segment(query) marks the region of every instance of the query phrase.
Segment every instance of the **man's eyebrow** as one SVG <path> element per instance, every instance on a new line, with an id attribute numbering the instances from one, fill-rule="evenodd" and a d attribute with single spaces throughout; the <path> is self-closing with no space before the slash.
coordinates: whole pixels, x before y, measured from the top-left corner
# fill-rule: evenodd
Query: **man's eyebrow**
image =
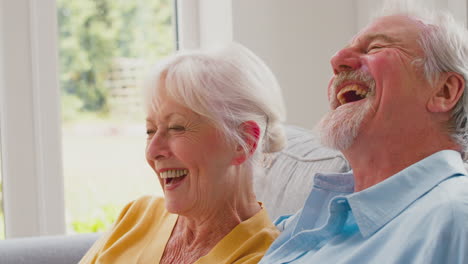
<path id="1" fill-rule="evenodd" d="M 350 42 L 344 48 L 349 47 L 353 45 L 354 42 L 354 44 L 363 42 L 364 43 L 369 43 L 375 40 L 382 40 L 388 43 L 396 43 L 401 42 L 401 39 L 389 36 L 389 35 L 382 33 L 372 33 L 362 36 L 357 36 L 352 38 Z"/>
<path id="2" fill-rule="evenodd" d="M 365 38 L 366 41 L 369 42 L 376 40 L 382 40 L 386 42 L 392 43 L 401 42 L 401 40 L 397 38 L 393 37 L 390 36 L 382 33 L 374 33 L 372 34 L 366 35 Z"/>

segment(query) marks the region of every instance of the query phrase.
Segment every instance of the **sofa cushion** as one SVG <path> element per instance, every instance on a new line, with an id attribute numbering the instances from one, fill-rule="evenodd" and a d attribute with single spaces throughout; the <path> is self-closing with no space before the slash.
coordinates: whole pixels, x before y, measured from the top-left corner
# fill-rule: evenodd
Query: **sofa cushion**
<path id="1" fill-rule="evenodd" d="M 294 213 L 302 207 L 313 185 L 313 180 L 315 173 L 320 172 L 326 173 L 331 172 L 342 172 L 349 171 L 349 165 L 340 152 L 324 147 L 320 144 L 318 139 L 309 131 L 305 129 L 293 126 L 286 126 L 287 146 L 280 152 L 276 153 L 271 156 L 266 158 L 266 169 L 265 174 L 254 177 L 254 187 L 258 200 L 263 202 L 272 220 L 281 215 L 290 214 Z"/>
<path id="2" fill-rule="evenodd" d="M 98 233 L 93 234 L 84 234 L 68 236 L 50 236 L 27 238 L 19 238 L 0 241 L 0 264 L 76 264 L 96 240 L 100 234 Z"/>

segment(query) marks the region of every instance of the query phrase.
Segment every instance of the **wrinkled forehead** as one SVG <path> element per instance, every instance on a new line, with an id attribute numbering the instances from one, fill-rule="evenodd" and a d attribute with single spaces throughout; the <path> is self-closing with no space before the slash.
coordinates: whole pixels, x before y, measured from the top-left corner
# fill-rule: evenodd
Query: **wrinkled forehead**
<path id="1" fill-rule="evenodd" d="M 410 45 L 419 46 L 419 39 L 421 34 L 429 27 L 421 21 L 416 18 L 404 15 L 394 15 L 381 17 L 375 19 L 351 39 L 350 44 L 363 41 L 371 37 L 376 35 L 388 37 L 388 39 L 392 39 L 401 40 Z"/>

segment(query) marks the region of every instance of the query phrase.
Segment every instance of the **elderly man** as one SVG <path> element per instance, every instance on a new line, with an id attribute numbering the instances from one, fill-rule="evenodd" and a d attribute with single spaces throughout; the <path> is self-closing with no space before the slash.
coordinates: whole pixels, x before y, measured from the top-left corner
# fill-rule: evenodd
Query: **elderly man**
<path id="1" fill-rule="evenodd" d="M 447 15 L 430 15 L 419 10 L 404 10 L 400 8 L 378 18 L 352 39 L 348 45 L 334 55 L 331 60 L 334 76 L 329 88 L 330 112 L 321 122 L 322 141 L 327 145 L 342 151 L 353 169 L 351 173 L 327 175 L 317 174 L 314 180 L 314 187 L 302 210 L 294 215 L 282 217 L 275 223 L 282 232 L 260 263 L 468 263 L 468 179 L 462 158 L 467 148 L 467 110 L 468 38 L 466 30 L 457 24 Z"/>

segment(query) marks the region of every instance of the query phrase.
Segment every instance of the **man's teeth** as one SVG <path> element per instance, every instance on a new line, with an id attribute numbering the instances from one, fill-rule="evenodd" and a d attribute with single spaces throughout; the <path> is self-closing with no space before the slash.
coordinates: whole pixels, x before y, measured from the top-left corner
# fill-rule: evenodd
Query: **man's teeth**
<path id="1" fill-rule="evenodd" d="M 188 170 L 186 169 L 183 169 L 179 170 L 169 170 L 162 172 L 159 173 L 159 175 L 162 179 L 169 178 L 174 178 L 183 176 L 188 174 Z"/>
<path id="2" fill-rule="evenodd" d="M 340 90 L 338 94 L 337 93 L 337 98 L 341 104 L 344 104 L 348 102 L 346 99 L 345 94 L 348 92 L 352 91 L 357 95 L 358 95 L 362 98 L 366 98 L 368 94 L 368 91 L 365 89 L 356 84 L 351 84 L 353 85 L 349 85 Z"/>

